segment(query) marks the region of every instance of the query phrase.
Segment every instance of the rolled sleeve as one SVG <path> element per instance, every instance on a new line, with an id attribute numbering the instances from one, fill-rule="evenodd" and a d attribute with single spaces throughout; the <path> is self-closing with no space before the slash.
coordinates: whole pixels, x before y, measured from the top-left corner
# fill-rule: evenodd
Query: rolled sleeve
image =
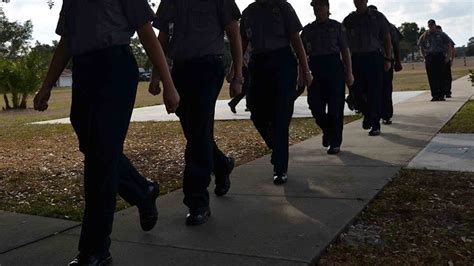
<path id="1" fill-rule="evenodd" d="M 68 3 L 67 1 L 63 1 L 63 4 L 61 9 L 59 19 L 56 28 L 55 33 L 61 36 L 63 36 L 67 35 L 68 31 L 67 29 L 66 14 L 67 7 Z"/>
<path id="2" fill-rule="evenodd" d="M 222 0 L 221 3 L 220 10 L 221 18 L 221 22 L 223 26 L 224 27 L 228 25 L 233 21 L 237 21 L 241 18 L 241 14 L 240 10 L 235 2 L 235 0 Z"/>
<path id="3" fill-rule="evenodd" d="M 163 2 L 162 0 L 158 8 L 156 15 L 157 16 L 153 23 L 153 26 L 160 31 L 169 34 L 169 26 L 171 10 L 171 7 L 168 2 L 164 0 Z"/>
<path id="4" fill-rule="evenodd" d="M 288 3 L 286 3 L 283 9 L 284 16 L 286 19 L 286 23 L 287 33 L 290 34 L 296 33 L 301 31 L 303 27 L 293 7 Z"/>
<path id="5" fill-rule="evenodd" d="M 147 23 L 152 21 L 157 17 L 146 0 L 121 0 L 124 12 L 126 16 L 129 23 L 134 30 L 138 29 Z"/>

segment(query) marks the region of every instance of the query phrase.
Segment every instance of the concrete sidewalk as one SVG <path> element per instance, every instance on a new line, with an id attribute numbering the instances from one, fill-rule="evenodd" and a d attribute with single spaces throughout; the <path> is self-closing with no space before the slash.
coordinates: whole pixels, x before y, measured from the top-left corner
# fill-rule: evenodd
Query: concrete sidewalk
<path id="1" fill-rule="evenodd" d="M 197 227 L 185 227 L 184 218 L 187 211 L 182 202 L 182 191 L 177 191 L 159 199 L 160 217 L 157 227 L 149 233 L 140 232 L 136 208 L 132 208 L 117 213 L 114 227 L 112 251 L 116 265 L 304 265 L 316 262 L 326 248 L 352 221 L 389 181 L 421 151 L 438 131 L 474 93 L 466 77 L 453 83 L 454 98 L 446 102 L 431 103 L 429 93 L 420 95 L 397 105 L 393 125 L 383 127 L 381 137 L 368 137 L 366 131 L 361 130 L 361 120 L 345 126 L 343 153 L 339 156 L 328 156 L 322 147 L 320 137 L 313 138 L 291 147 L 289 181 L 287 185 L 279 187 L 272 185 L 272 170 L 267 156 L 237 168 L 232 176 L 233 185 L 230 194 L 224 198 L 211 197 L 212 218 L 207 224 Z M 65 265 L 76 253 L 79 230 L 76 228 L 0 255 L 1 266 L 16 265 Z"/>
<path id="2" fill-rule="evenodd" d="M 163 104 L 158 106 L 153 106 L 134 109 L 131 120 L 134 122 L 144 122 L 151 121 L 155 122 L 166 121 L 177 121 L 180 119 L 174 114 L 168 114 Z M 216 102 L 215 115 L 215 120 L 246 120 L 250 119 L 250 113 L 245 111 L 245 100 L 242 100 L 240 104 L 237 107 L 237 114 L 232 113 L 228 105 L 229 100 L 220 100 Z M 296 99 L 293 117 L 296 118 L 305 118 L 312 117 L 311 111 L 309 110 L 306 96 L 302 96 Z M 393 99 L 394 104 L 396 104 L 417 96 L 424 93 L 426 91 L 408 91 L 404 92 L 394 92 Z M 70 122 L 69 118 L 58 119 L 38 122 L 32 124 L 69 124 Z M 344 114 L 353 116 L 354 112 L 349 110 L 346 104 Z"/>

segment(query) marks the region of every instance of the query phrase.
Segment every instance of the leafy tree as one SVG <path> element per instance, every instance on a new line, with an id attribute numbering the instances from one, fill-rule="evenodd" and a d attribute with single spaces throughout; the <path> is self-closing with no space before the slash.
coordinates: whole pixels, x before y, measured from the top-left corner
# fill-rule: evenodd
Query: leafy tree
<path id="1" fill-rule="evenodd" d="M 417 48 L 417 43 L 419 36 L 420 30 L 417 24 L 418 23 L 412 22 L 404 22 L 399 29 L 402 34 L 403 34 L 404 38 L 401 42 L 400 48 L 401 46 L 402 57 L 405 55 L 412 53 L 412 60 L 415 60 L 415 53 L 418 49 Z"/>
<path id="2" fill-rule="evenodd" d="M 471 37 L 469 40 L 468 46 L 466 52 L 466 56 L 474 56 L 474 37 Z"/>

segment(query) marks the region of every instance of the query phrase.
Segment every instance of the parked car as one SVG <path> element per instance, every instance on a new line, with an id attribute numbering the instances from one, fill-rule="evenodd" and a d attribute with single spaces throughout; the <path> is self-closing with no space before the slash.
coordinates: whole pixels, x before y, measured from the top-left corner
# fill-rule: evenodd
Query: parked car
<path id="1" fill-rule="evenodd" d="M 139 76 L 139 80 L 142 81 L 150 81 L 151 77 L 151 73 L 147 72 L 142 72 L 144 73 L 140 73 Z"/>

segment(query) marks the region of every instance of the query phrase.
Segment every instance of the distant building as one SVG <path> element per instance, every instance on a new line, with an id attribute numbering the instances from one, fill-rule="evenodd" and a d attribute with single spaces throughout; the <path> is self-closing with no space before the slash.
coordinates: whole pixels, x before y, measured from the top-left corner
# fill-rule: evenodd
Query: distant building
<path id="1" fill-rule="evenodd" d="M 72 71 L 67 69 L 65 70 L 64 70 L 57 82 L 56 85 L 56 87 L 71 87 L 72 85 Z"/>

